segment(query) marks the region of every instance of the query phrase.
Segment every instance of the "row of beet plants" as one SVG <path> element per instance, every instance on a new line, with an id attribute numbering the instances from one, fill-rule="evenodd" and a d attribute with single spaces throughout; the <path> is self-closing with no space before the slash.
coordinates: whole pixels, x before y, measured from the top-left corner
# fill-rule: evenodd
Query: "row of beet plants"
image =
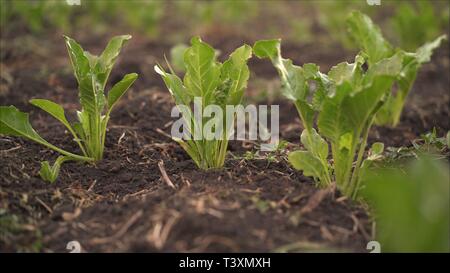
<path id="1" fill-rule="evenodd" d="M 347 196 L 355 198 L 361 186 L 361 178 L 374 160 L 383 153 L 384 145 L 376 142 L 366 151 L 368 134 L 373 124 L 394 126 L 398 124 L 405 101 L 421 65 L 430 60 L 433 50 L 439 46 L 444 36 L 422 46 L 414 53 L 395 48 L 384 39 L 378 27 L 364 14 L 355 11 L 347 18 L 349 35 L 360 45 L 361 50 L 352 63 L 342 62 L 333 67 L 326 73 L 321 72 L 316 64 L 308 63 L 302 66 L 294 65 L 292 61 L 281 56 L 281 40 L 260 40 L 252 46 L 244 45 L 236 49 L 224 63 L 217 61 L 216 50 L 196 36 L 191 41 L 191 46 L 184 51 L 183 60 L 185 71 L 183 79 L 177 76 L 168 63 L 168 72 L 160 65 L 155 66 L 155 70 L 163 79 L 176 104 L 192 106 L 195 97 L 201 97 L 203 107 L 216 105 L 223 109 L 228 105 L 240 105 L 251 73 L 247 64 L 253 54 L 260 58 L 268 58 L 277 70 L 282 84 L 282 94 L 295 105 L 304 129 L 300 137 L 303 149 L 289 153 L 288 158 L 294 168 L 302 171 L 304 175 L 313 177 L 319 186 L 327 186 L 335 182 L 339 190 Z M 56 180 L 62 163 L 71 160 L 93 164 L 102 159 L 108 123 L 112 109 L 139 76 L 135 73 L 127 74 L 106 93 L 105 89 L 108 78 L 123 45 L 132 36 L 124 35 L 112 38 L 100 56 L 95 56 L 86 51 L 72 38 L 64 37 L 75 76 L 77 80 L 81 110 L 77 112 L 77 121 L 69 122 L 62 107 L 56 103 L 45 99 L 31 99 L 31 104 L 45 111 L 64 125 L 79 147 L 78 153 L 70 152 L 56 146 L 43 139 L 31 126 L 27 113 L 23 113 L 13 106 L 0 106 L 0 133 L 4 135 L 19 136 L 36 142 L 61 154 L 52 165 L 47 161 L 42 162 L 40 173 L 42 179 L 52 182 Z M 219 140 L 174 139 L 188 154 L 200 169 L 222 168 L 225 161 L 231 128 L 225 127 Z M 206 123 L 198 123 L 188 106 L 182 112 L 185 121 L 193 130 Z"/>

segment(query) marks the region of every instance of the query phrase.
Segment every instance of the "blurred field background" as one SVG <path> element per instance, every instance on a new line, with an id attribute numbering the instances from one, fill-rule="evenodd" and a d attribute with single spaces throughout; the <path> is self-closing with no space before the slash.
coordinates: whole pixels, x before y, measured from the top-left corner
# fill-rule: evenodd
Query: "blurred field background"
<path id="1" fill-rule="evenodd" d="M 384 33 L 394 44 L 411 50 L 444 32 L 448 32 L 449 2 L 444 0 L 382 0 L 379 6 L 369 6 L 365 0 L 278 1 L 274 0 L 227 0 L 192 1 L 184 0 L 172 1 L 150 0 L 81 0 L 81 5 L 68 5 L 65 0 L 1 0 L 1 38 L 13 37 L 25 34 L 29 34 L 36 38 L 42 38 L 50 34 L 65 34 L 72 36 L 111 35 L 124 32 L 141 35 L 147 39 L 174 44 L 185 42 L 193 35 L 243 36 L 250 40 L 277 37 L 300 44 L 311 43 L 332 44 L 336 42 L 351 49 L 353 45 L 345 33 L 345 18 L 350 10 L 357 9 L 370 15 L 382 28 Z"/>
<path id="2" fill-rule="evenodd" d="M 371 6 L 364 0 L 321 0 L 317 1 L 247 0 L 210 0 L 200 1 L 180 0 L 172 1 L 150 0 L 80 0 L 82 5 L 68 5 L 66 0 L 0 0 L 0 59 L 3 64 L 8 63 L 1 73 L 4 82 L 10 71 L 23 67 L 17 59 L 29 58 L 30 62 L 39 63 L 41 72 L 45 75 L 47 70 L 62 69 L 67 72 L 64 48 L 61 44 L 63 34 L 74 38 L 94 52 L 99 52 L 107 41 L 114 35 L 131 34 L 133 38 L 125 52 L 134 52 L 125 57 L 125 62 L 147 77 L 153 74 L 152 67 L 157 62 L 164 62 L 164 54 L 176 66 L 177 52 L 181 52 L 192 36 L 197 35 L 221 51 L 219 59 L 224 58 L 234 49 L 244 43 L 250 44 L 259 39 L 281 38 L 284 55 L 299 64 L 310 62 L 319 64 L 323 71 L 344 60 L 351 61 L 358 50 L 347 34 L 345 20 L 350 11 L 359 10 L 369 15 L 382 29 L 383 33 L 392 44 L 407 50 L 414 51 L 421 45 L 445 33 L 449 34 L 449 2 L 445 0 L 382 0 L 379 6 Z M 265 62 L 251 70 L 257 75 L 251 82 L 247 97 L 266 99 L 269 94 L 278 92 L 272 90 L 272 83 L 264 80 L 275 77 L 273 68 Z M 145 88 L 162 82 L 157 79 L 153 81 L 149 79 Z M 251 64 L 259 60 L 252 59 Z"/>

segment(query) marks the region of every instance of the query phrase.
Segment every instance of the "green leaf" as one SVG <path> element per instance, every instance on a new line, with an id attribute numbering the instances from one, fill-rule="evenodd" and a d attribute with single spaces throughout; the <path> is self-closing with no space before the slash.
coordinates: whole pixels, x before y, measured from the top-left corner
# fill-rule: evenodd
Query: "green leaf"
<path id="1" fill-rule="evenodd" d="M 275 39 L 271 40 L 261 40 L 256 42 L 253 47 L 253 51 L 255 55 L 259 58 L 266 58 L 275 59 L 279 57 L 281 40 L 279 39 Z"/>
<path id="2" fill-rule="evenodd" d="M 324 136 L 333 142 L 337 143 L 342 135 L 348 132 L 352 129 L 348 122 L 348 118 L 345 111 L 341 105 L 344 98 L 348 96 L 352 91 L 352 87 L 348 82 L 344 82 L 344 83 L 336 87 L 335 95 L 326 97 L 323 103 L 322 110 L 319 114 L 317 122 L 320 134 Z"/>
<path id="3" fill-rule="evenodd" d="M 291 60 L 282 58 L 280 50 L 280 39 L 274 40 L 265 40 L 257 41 L 252 48 L 256 56 L 260 58 L 269 58 L 277 70 L 281 79 L 283 95 L 290 100 L 294 101 L 304 127 L 309 130 L 312 128 L 315 115 L 315 111 L 321 110 L 325 95 L 331 90 L 332 83 L 328 76 L 320 72 L 318 66 L 314 64 L 308 63 L 302 67 L 294 65 Z M 311 104 L 308 100 L 310 90 L 308 81 L 315 81 L 316 87 Z"/>
<path id="4" fill-rule="evenodd" d="M 68 152 L 57 147 L 51 144 L 42 138 L 32 127 L 29 121 L 29 117 L 27 113 L 20 112 L 16 107 L 12 106 L 0 106 L 0 134 L 16 136 L 25 138 L 36 142 L 58 152 L 62 154 L 70 157 L 76 160 L 87 161 L 91 161 L 92 158 L 81 156 Z"/>
<path id="5" fill-rule="evenodd" d="M 311 108 L 316 112 L 320 112 L 322 109 L 323 103 L 326 97 L 328 92 L 331 89 L 321 86 L 319 86 L 315 91 L 312 98 L 311 103 Z"/>
<path id="6" fill-rule="evenodd" d="M 280 39 L 276 40 L 265 40 L 257 41 L 253 47 L 253 50 L 256 56 L 260 58 L 270 58 L 270 59 L 280 75 L 282 86 L 282 92 L 285 97 L 291 100 L 295 101 L 299 100 L 306 101 L 309 89 L 306 80 L 307 80 L 304 74 L 303 68 L 292 64 L 292 61 L 281 57 L 280 46 Z"/>
<path id="7" fill-rule="evenodd" d="M 122 35 L 120 36 L 116 36 L 111 39 L 102 53 L 98 58 L 95 67 L 96 68 L 92 67 L 96 75 L 96 80 L 97 80 L 101 90 L 104 90 L 107 80 L 116 60 L 119 55 L 122 48 L 125 42 L 131 39 L 133 37 L 130 35 Z"/>
<path id="8" fill-rule="evenodd" d="M 51 145 L 45 140 L 34 130 L 29 122 L 29 114 L 21 112 L 13 106 L 0 106 L 0 133 L 2 134 L 23 137 L 34 141 L 38 143 L 46 145 Z"/>
<path id="9" fill-rule="evenodd" d="M 339 141 L 339 146 L 338 146 L 340 150 L 345 149 L 350 150 L 352 149 L 353 141 L 353 134 L 349 132 L 340 136 Z"/>
<path id="10" fill-rule="evenodd" d="M 312 128 L 311 133 L 308 133 L 308 130 L 303 130 L 302 134 L 301 135 L 301 142 L 305 147 L 307 150 L 311 152 L 322 160 L 326 161 L 328 156 L 328 145 L 324 139 L 318 134 L 314 128 Z"/>
<path id="11" fill-rule="evenodd" d="M 358 11 L 353 11 L 347 19 L 347 25 L 348 31 L 351 37 L 354 41 L 368 56 L 368 60 L 369 66 L 379 61 L 384 58 L 389 57 L 393 54 L 393 50 L 391 45 L 385 40 L 378 26 L 376 26 L 368 16 Z"/>
<path id="12" fill-rule="evenodd" d="M 384 62 L 390 62 L 391 64 L 384 65 L 382 61 L 373 66 L 372 71 L 376 71 L 378 73 L 384 70 L 386 72 L 387 67 L 393 68 L 392 74 L 397 73 L 397 77 L 398 89 L 396 94 L 390 93 L 385 99 L 385 103 L 377 114 L 375 122 L 380 125 L 388 125 L 395 126 L 399 121 L 401 113 L 406 97 L 409 92 L 416 77 L 418 69 L 418 64 L 411 55 L 403 52 L 404 51 L 399 51 L 389 59 L 385 59 Z M 401 67 L 401 72 L 397 72 L 399 66 Z"/>
<path id="13" fill-rule="evenodd" d="M 77 142 L 84 155 L 86 155 L 86 153 L 83 145 L 81 142 L 84 136 L 84 132 L 80 134 L 81 133 L 77 133 L 77 131 L 72 128 L 70 124 L 67 120 L 65 116 L 64 109 L 59 105 L 51 101 L 43 99 L 33 99 L 29 101 L 33 105 L 45 111 L 51 115 L 65 125 L 66 127 L 73 136 L 75 141 Z"/>
<path id="14" fill-rule="evenodd" d="M 170 57 L 171 63 L 175 70 L 180 72 L 184 72 L 185 71 L 184 60 L 184 56 L 185 52 L 188 48 L 188 46 L 184 44 L 178 44 L 171 48 L 170 53 Z"/>
<path id="15" fill-rule="evenodd" d="M 52 183 L 54 183 L 58 177 L 61 165 L 66 161 L 70 160 L 72 158 L 65 156 L 59 156 L 56 160 L 52 167 L 48 161 L 41 162 L 41 168 L 39 172 L 40 175 L 43 180 Z"/>
<path id="16" fill-rule="evenodd" d="M 65 36 L 66 44 L 71 61 L 78 84 L 80 102 L 84 110 L 85 110 L 91 115 L 97 115 L 101 110 L 101 99 L 99 96 L 99 92 L 102 90 L 95 91 L 96 85 L 93 79 L 93 73 L 90 66 L 90 58 L 92 61 L 92 55 L 86 54 L 82 48 L 74 39 Z M 89 58 L 86 56 L 90 56 Z"/>
<path id="17" fill-rule="evenodd" d="M 304 128 L 311 132 L 315 115 L 315 111 L 321 110 L 324 98 L 331 88 L 331 82 L 327 75 L 321 73 L 318 66 L 314 64 L 308 63 L 302 67 L 294 65 L 291 60 L 282 58 L 280 50 L 280 39 L 274 40 L 265 40 L 257 41 L 252 48 L 256 56 L 260 58 L 269 58 L 277 70 L 281 79 L 283 95 L 289 100 L 293 100 L 301 119 Z M 316 88 L 311 103 L 307 102 L 310 91 L 308 81 L 315 80 Z"/>
<path id="18" fill-rule="evenodd" d="M 130 74 L 125 75 L 123 79 L 114 85 L 109 92 L 107 102 L 108 100 L 108 113 L 110 113 L 112 109 L 117 102 L 134 82 L 137 78 L 138 74 L 134 73 L 130 73 Z"/>
<path id="19" fill-rule="evenodd" d="M 319 66 L 313 63 L 307 63 L 303 65 L 303 67 L 305 78 L 309 79 L 313 79 L 317 78 L 320 72 L 319 67 Z M 325 79 L 319 78 L 322 80 L 328 81 L 328 79 L 326 77 Z"/>
<path id="20" fill-rule="evenodd" d="M 227 104 L 236 105 L 240 103 L 243 93 L 247 86 L 247 82 L 249 78 L 250 72 L 247 63 L 252 54 L 252 48 L 247 45 L 243 45 L 234 51 L 226 62 L 224 62 L 221 68 L 221 75 L 222 81 L 231 80 L 231 84 L 229 85 L 229 89 L 223 91 L 229 96 Z"/>
<path id="21" fill-rule="evenodd" d="M 418 49 L 414 55 L 416 59 L 416 61 L 420 64 L 422 64 L 430 61 L 434 50 L 438 48 L 441 44 L 443 41 L 447 39 L 447 35 L 442 35 L 437 38 L 431 42 L 429 42 L 425 44 Z"/>
<path id="22" fill-rule="evenodd" d="M 306 101 L 307 97 L 309 93 L 309 89 L 306 77 L 304 76 L 302 68 L 293 64 L 291 60 L 287 60 L 283 59 L 281 62 L 276 65 L 277 66 L 282 79 L 282 84 L 283 90 L 282 88 L 283 95 L 287 98 L 291 100 L 299 100 Z"/>
<path id="23" fill-rule="evenodd" d="M 156 65 L 154 67 L 155 72 L 161 75 L 169 91 L 174 98 L 177 105 L 189 105 L 190 103 L 193 99 L 193 94 L 190 94 L 189 90 L 188 90 L 184 87 L 183 83 L 180 78 L 176 75 L 165 72 L 160 66 Z"/>
<path id="24" fill-rule="evenodd" d="M 446 37 L 444 34 L 433 41 L 424 45 L 417 50 L 416 53 L 405 53 L 401 51 L 397 54 L 403 54 L 403 68 L 401 73 L 398 77 L 398 92 L 387 99 L 385 106 L 381 110 L 377 118 L 377 124 L 384 125 L 396 126 L 398 123 L 407 97 L 410 91 L 411 90 L 417 74 L 422 64 L 429 61 L 434 50 L 439 47 L 439 46 Z"/>
<path id="25" fill-rule="evenodd" d="M 348 119 L 352 128 L 360 129 L 366 122 L 369 117 L 378 106 L 380 106 L 380 100 L 387 94 L 389 94 L 395 79 L 400 74 L 402 66 L 402 53 L 394 54 L 391 58 L 384 59 L 369 68 L 363 80 L 363 84 L 362 89 L 351 97 L 345 99 L 342 104 L 343 109 L 347 112 Z"/>
<path id="26" fill-rule="evenodd" d="M 373 81 L 376 76 L 387 76 L 395 78 L 399 77 L 401 75 L 403 67 L 402 64 L 405 59 L 405 53 L 399 50 L 397 53 L 388 58 L 383 59 L 369 67 L 366 73 L 363 84 L 366 85 L 370 85 Z"/>
<path id="27" fill-rule="evenodd" d="M 337 65 L 332 67 L 328 73 L 328 77 L 333 80 L 336 85 L 339 85 L 346 81 L 350 83 L 353 87 L 357 87 L 360 83 L 362 79 L 363 73 L 362 66 L 365 61 L 363 57 L 358 54 L 355 58 L 355 62 L 350 64 L 346 62 L 340 63 Z"/>
<path id="28" fill-rule="evenodd" d="M 296 151 L 289 153 L 288 158 L 289 161 L 295 169 L 303 171 L 303 175 L 313 177 L 322 181 L 326 181 L 322 178 L 325 176 L 325 170 L 319 158 L 318 158 L 308 151 Z"/>
<path id="29" fill-rule="evenodd" d="M 321 165 L 320 168 L 320 176 L 316 178 L 318 178 L 323 185 L 327 185 L 331 182 L 331 178 L 328 171 L 329 167 L 328 160 L 327 161 L 329 151 L 328 147 L 328 143 L 318 134 L 314 128 L 309 128 L 311 129 L 306 129 L 302 131 L 301 138 L 301 142 L 304 146 L 311 154 L 314 158 L 319 160 Z M 305 157 L 304 155 L 301 157 Z"/>
<path id="30" fill-rule="evenodd" d="M 66 118 L 65 116 L 64 109 L 59 105 L 58 104 L 48 100 L 42 99 L 33 99 L 29 102 L 33 105 L 45 111 L 51 115 L 62 123 L 71 131 L 73 130 Z"/>
<path id="31" fill-rule="evenodd" d="M 331 143 L 334 165 L 334 172 L 336 183 L 341 190 L 345 182 L 348 181 L 356 147 L 355 140 L 352 135 L 361 130 L 360 128 L 354 128 L 349 120 L 349 116 L 346 109 L 342 105 L 344 101 L 348 98 L 353 90 L 349 82 L 345 82 L 337 87 L 334 96 L 328 96 L 324 101 L 322 110 L 319 114 L 317 122 L 320 134 L 328 139 Z M 345 136 L 352 136 L 350 138 Z"/>
<path id="32" fill-rule="evenodd" d="M 83 127 L 84 126 L 80 123 L 82 122 L 73 122 L 72 125 L 73 128 L 76 133 L 80 138 L 81 139 L 86 139 L 86 137 Z"/>
<path id="33" fill-rule="evenodd" d="M 90 59 L 92 59 L 91 55 L 89 54 L 86 56 L 84 51 L 82 47 L 73 39 L 67 36 L 64 36 L 67 48 L 75 76 L 79 84 L 85 78 L 89 78 L 90 68 Z"/>
<path id="34" fill-rule="evenodd" d="M 184 60 L 186 67 L 186 73 L 184 79 L 184 86 L 191 91 L 194 96 L 202 97 L 204 102 L 209 102 L 212 98 L 213 92 L 219 84 L 220 74 L 220 64 L 216 62 L 215 50 L 211 46 L 201 41 L 200 37 L 193 37 L 191 41 L 192 46 L 185 51 Z"/>
<path id="35" fill-rule="evenodd" d="M 370 86 L 365 88 L 360 92 L 351 97 L 345 99 L 342 104 L 342 108 L 345 109 L 348 122 L 350 127 L 356 130 L 360 130 L 364 125 L 367 121 L 370 116 L 376 111 L 378 106 L 381 106 L 380 102 L 384 95 L 389 92 L 392 85 L 394 81 L 394 78 L 387 76 L 378 76 Z"/>
<path id="36" fill-rule="evenodd" d="M 92 54 L 87 51 L 84 51 L 84 54 L 87 59 L 88 59 L 90 68 L 91 70 L 96 65 L 98 60 L 98 56 Z"/>

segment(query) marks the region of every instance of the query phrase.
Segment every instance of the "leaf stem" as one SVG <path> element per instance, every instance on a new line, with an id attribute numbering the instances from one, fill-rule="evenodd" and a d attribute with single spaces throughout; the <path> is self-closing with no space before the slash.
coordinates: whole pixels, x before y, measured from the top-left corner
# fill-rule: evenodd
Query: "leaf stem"
<path id="1" fill-rule="evenodd" d="M 64 155 L 79 161 L 86 161 L 90 162 L 95 160 L 94 159 L 90 157 L 82 156 L 66 151 L 51 144 L 47 142 L 43 142 L 39 141 L 39 143 Z"/>
<path id="2" fill-rule="evenodd" d="M 85 151 L 84 147 L 81 142 L 79 137 L 76 133 L 70 126 L 66 126 L 66 127 L 73 136 L 74 137 L 74 141 L 77 143 L 81 150 L 84 156 L 87 156 L 86 149 Z"/>
<path id="3" fill-rule="evenodd" d="M 373 118 L 370 118 L 370 119 L 366 124 L 362 131 L 363 137 L 362 141 L 359 148 L 357 159 L 352 175 L 349 187 L 348 195 L 353 197 L 351 198 L 355 198 L 358 191 L 359 186 L 360 182 L 359 175 L 364 154 L 367 143 L 368 135 L 370 129 L 373 122 Z"/>

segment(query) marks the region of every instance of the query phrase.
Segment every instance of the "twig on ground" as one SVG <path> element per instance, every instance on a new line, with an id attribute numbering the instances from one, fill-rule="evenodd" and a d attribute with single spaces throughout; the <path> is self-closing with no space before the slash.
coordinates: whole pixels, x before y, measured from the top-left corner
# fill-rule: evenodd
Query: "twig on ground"
<path id="1" fill-rule="evenodd" d="M 168 134 L 159 128 L 156 128 L 156 132 L 171 139 L 172 139 L 172 136 Z"/>
<path id="2" fill-rule="evenodd" d="M 89 192 L 92 191 L 92 190 L 96 184 L 97 183 L 97 179 L 96 181 L 95 179 L 89 187 L 87 191 Z"/>
<path id="3" fill-rule="evenodd" d="M 22 148 L 22 146 L 20 145 L 9 149 L 3 150 L 1 150 L 2 153 L 6 153 L 17 150 L 18 149 Z"/>
<path id="4" fill-rule="evenodd" d="M 35 197 L 35 198 L 38 202 L 39 203 L 51 214 L 53 213 L 53 210 L 44 202 L 38 197 Z"/>
<path id="5" fill-rule="evenodd" d="M 166 183 L 168 186 L 174 189 L 176 189 L 176 187 L 170 179 L 164 167 L 164 163 L 161 159 L 158 163 L 158 167 L 161 173 L 162 177 L 162 178 Z"/>
<path id="6" fill-rule="evenodd" d="M 120 136 L 118 140 L 117 145 L 120 145 L 121 142 L 124 137 L 125 137 L 126 133 L 127 132 L 123 132 L 121 136 Z"/>

